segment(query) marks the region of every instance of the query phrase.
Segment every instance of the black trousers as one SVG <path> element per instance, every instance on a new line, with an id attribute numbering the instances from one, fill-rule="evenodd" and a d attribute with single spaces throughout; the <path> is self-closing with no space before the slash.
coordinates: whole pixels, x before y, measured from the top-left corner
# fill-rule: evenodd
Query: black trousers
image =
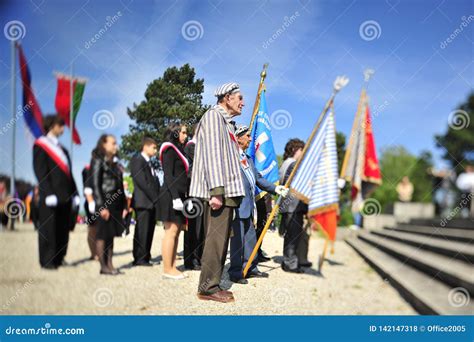
<path id="1" fill-rule="evenodd" d="M 303 229 L 303 220 L 304 212 L 295 212 L 291 213 L 282 213 L 282 220 L 281 224 L 284 225 L 285 231 L 284 239 L 283 258 L 283 266 L 288 269 L 294 270 L 294 269 L 298 268 L 298 248 L 300 245 L 300 241 L 305 233 Z"/>
<path id="2" fill-rule="evenodd" d="M 204 246 L 205 231 L 203 221 L 203 212 L 202 214 L 192 218 L 188 218 L 188 230 L 184 232 L 184 249 L 183 253 L 184 259 L 184 264 L 186 268 L 191 269 L 196 265 L 200 265 Z"/>
<path id="3" fill-rule="evenodd" d="M 60 204 L 54 208 L 46 206 L 44 202 L 41 202 L 39 208 L 39 226 L 38 230 L 39 246 L 39 255 L 40 265 L 43 267 L 57 267 L 61 265 L 67 252 L 72 211 L 71 208 L 71 204 Z"/>
<path id="4" fill-rule="evenodd" d="M 143 263 L 150 262 L 151 256 L 151 252 L 150 254 L 153 239 L 156 221 L 155 216 L 155 208 L 151 209 L 135 209 L 136 215 L 136 224 L 134 234 L 133 250 L 134 264 L 139 263 Z"/>
<path id="5" fill-rule="evenodd" d="M 211 210 L 208 203 L 204 203 L 204 222 L 206 233 L 204 249 L 201 261 L 202 269 L 199 282 L 198 292 L 202 294 L 212 294 L 221 290 L 219 286 L 224 267 L 227 254 L 231 229 L 231 225 L 235 208 L 224 206 L 217 210 Z"/>

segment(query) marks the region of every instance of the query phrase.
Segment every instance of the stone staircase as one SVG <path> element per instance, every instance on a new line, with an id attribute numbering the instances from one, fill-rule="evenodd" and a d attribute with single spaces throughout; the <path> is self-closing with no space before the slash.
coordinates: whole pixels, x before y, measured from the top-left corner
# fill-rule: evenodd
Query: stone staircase
<path id="1" fill-rule="evenodd" d="M 461 315 L 474 315 L 474 300 L 470 300 L 474 295 L 474 220 L 458 220 L 441 223 L 441 220 L 417 219 L 409 222 L 376 230 L 363 230 L 355 232 L 346 238 L 346 242 L 358 252 L 384 279 L 388 280 L 413 307 L 421 314 Z"/>

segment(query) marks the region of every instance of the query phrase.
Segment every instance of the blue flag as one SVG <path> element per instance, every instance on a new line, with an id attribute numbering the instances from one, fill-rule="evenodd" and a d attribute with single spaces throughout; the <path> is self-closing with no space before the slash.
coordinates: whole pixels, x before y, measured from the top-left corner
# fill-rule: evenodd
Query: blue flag
<path id="1" fill-rule="evenodd" d="M 247 153 L 253 161 L 257 170 L 264 178 L 273 183 L 277 183 L 279 179 L 277 156 L 276 155 L 273 143 L 270 123 L 265 96 L 265 91 L 262 91 L 260 95 L 259 107 L 252 129 L 251 134 L 252 140 L 247 150 Z M 258 186 L 256 189 L 256 199 L 261 198 L 265 193 L 258 189 Z"/>

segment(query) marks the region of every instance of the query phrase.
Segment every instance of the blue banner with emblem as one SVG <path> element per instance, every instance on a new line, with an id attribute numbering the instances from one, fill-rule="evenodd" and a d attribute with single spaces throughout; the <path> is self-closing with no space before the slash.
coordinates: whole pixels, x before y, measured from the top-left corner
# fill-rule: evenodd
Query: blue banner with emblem
<path id="1" fill-rule="evenodd" d="M 273 183 L 277 183 L 279 179 L 277 158 L 273 143 L 271 126 L 265 96 L 265 92 L 263 89 L 260 94 L 259 107 L 251 132 L 251 136 L 252 140 L 247 150 L 247 153 L 253 161 L 257 170 L 264 178 Z M 266 192 L 262 192 L 257 186 L 256 191 L 256 197 L 257 199 L 263 196 Z"/>

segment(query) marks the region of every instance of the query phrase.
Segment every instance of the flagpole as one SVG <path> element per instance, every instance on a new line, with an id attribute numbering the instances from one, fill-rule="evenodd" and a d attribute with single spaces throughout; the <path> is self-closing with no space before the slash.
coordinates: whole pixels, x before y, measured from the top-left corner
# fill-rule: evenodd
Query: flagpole
<path id="1" fill-rule="evenodd" d="M 15 166 L 16 160 L 15 156 L 16 152 L 16 111 L 15 113 L 16 105 L 16 47 L 17 41 L 12 39 L 11 44 L 11 102 L 12 124 L 12 161 L 11 169 L 10 186 L 10 196 L 13 198 L 15 194 Z M 13 230 L 14 226 L 13 219 L 11 218 L 8 225 L 9 229 Z"/>
<path id="2" fill-rule="evenodd" d="M 266 70 L 268 66 L 268 62 L 263 65 L 263 69 L 260 74 L 260 81 L 257 93 L 252 115 L 249 126 L 249 132 L 251 132 L 258 110 L 260 99 L 260 94 L 264 86 L 264 81 L 266 77 Z"/>
<path id="3" fill-rule="evenodd" d="M 70 126 L 71 135 L 70 148 L 70 157 L 72 163 L 73 155 L 73 149 L 74 143 L 73 139 L 74 135 L 74 130 L 73 109 L 73 81 L 73 73 L 74 71 L 73 66 L 73 62 L 72 60 L 70 70 L 71 74 L 70 83 L 70 112 L 69 116 Z"/>
<path id="4" fill-rule="evenodd" d="M 338 89 L 336 87 L 336 80 L 332 95 L 326 103 L 313 129 L 307 142 L 306 142 L 300 157 L 297 161 L 285 184 L 285 188 L 289 188 L 290 185 L 293 179 L 311 144 L 311 143 L 320 127 L 337 93 L 341 88 L 346 85 L 348 81 L 346 78 L 347 82 Z M 268 218 L 261 234 L 250 256 L 243 273 L 244 278 L 245 278 L 252 263 L 263 241 L 263 239 L 267 231 L 278 211 L 282 200 L 282 196 L 279 196 Z M 344 83 L 342 79 L 340 83 Z"/>

